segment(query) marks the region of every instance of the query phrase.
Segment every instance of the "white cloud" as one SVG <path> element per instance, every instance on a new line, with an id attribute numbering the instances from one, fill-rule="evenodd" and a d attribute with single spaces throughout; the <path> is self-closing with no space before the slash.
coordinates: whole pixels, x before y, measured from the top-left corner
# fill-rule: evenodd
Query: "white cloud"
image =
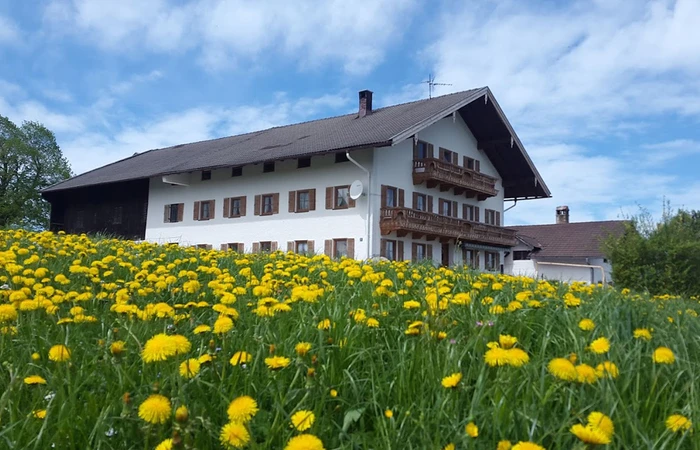
<path id="1" fill-rule="evenodd" d="M 646 144 L 641 147 L 646 151 L 641 155 L 646 164 L 655 166 L 683 156 L 687 156 L 700 154 L 700 141 L 689 139 L 677 139 L 673 140 L 652 144 Z"/>
<path id="2" fill-rule="evenodd" d="M 0 91 L 0 112 L 18 125 L 25 121 L 33 121 L 41 123 L 54 132 L 58 133 L 63 132 L 73 133 L 82 131 L 84 128 L 84 123 L 81 117 L 54 112 L 41 103 L 33 100 L 29 100 L 11 101 L 4 97 Z"/>
<path id="3" fill-rule="evenodd" d="M 0 16 L 0 45 L 7 44 L 12 44 L 18 42 L 20 38 L 20 34 L 19 30 L 15 24 L 9 19 L 3 16 Z"/>
<path id="4" fill-rule="evenodd" d="M 200 62 L 209 69 L 216 70 L 235 66 L 244 61 L 252 61 L 279 52 L 306 67 L 312 67 L 328 62 L 341 64 L 345 72 L 364 75 L 382 61 L 386 49 L 405 27 L 405 23 L 395 19 L 412 10 L 414 0 L 361 0 L 350 2 L 343 0 L 333 0 L 318 2 L 312 0 L 253 2 L 241 0 L 210 0 L 185 2 L 126 0 L 119 2 L 96 2 L 88 0 L 73 0 L 69 2 L 55 0 L 45 9 L 45 20 L 59 33 L 75 33 L 79 36 L 89 36 L 89 41 L 106 50 L 122 52 L 143 51 L 172 53 L 196 49 Z"/>
<path id="5" fill-rule="evenodd" d="M 58 102 L 65 103 L 69 103 L 73 101 L 73 95 L 69 91 L 61 89 L 47 88 L 42 91 L 43 96 L 51 100 Z"/>

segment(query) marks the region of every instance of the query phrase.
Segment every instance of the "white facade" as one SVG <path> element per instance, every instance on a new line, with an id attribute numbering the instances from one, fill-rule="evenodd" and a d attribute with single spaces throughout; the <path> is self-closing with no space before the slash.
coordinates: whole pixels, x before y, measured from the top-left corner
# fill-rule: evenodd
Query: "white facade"
<path id="1" fill-rule="evenodd" d="M 381 236 L 379 225 L 382 184 L 405 190 L 406 206 L 410 208 L 413 191 L 434 196 L 433 212 L 438 214 L 438 198 L 458 202 L 458 217 L 462 219 L 462 205 L 467 204 L 503 213 L 503 192 L 500 176 L 485 154 L 477 148 L 477 142 L 459 114 L 441 120 L 419 132 L 417 138 L 434 145 L 436 159 L 439 147 L 443 147 L 458 154 L 459 162 L 465 156 L 480 160 L 480 172 L 497 178 L 498 195 L 482 201 L 434 188 L 428 189 L 425 184 L 413 186 L 413 140 L 408 139 L 394 146 L 354 151 L 349 155 L 370 172 L 370 183 L 366 173 L 350 161 L 336 163 L 334 154 L 311 157 L 311 167 L 297 168 L 298 159 L 275 162 L 274 172 L 264 174 L 262 164 L 244 166 L 242 176 L 232 177 L 232 168 L 213 169 L 210 180 L 202 180 L 202 172 L 195 172 L 166 177 L 166 181 L 188 184 L 174 185 L 163 182 L 163 177 L 151 178 L 149 187 L 146 239 L 160 243 L 177 242 L 183 245 L 209 245 L 216 249 L 227 243 L 241 243 L 246 251 L 253 251 L 253 242 L 274 241 L 279 249 L 286 250 L 288 242 L 313 240 L 315 253 L 324 253 L 324 241 L 332 239 L 354 239 L 354 258 L 361 259 L 380 256 L 381 239 L 390 239 L 404 242 L 404 259 L 411 259 L 412 242 L 432 245 L 433 261 L 442 261 L 442 244 L 438 241 L 413 240 L 410 235 L 399 239 L 395 235 Z M 363 182 L 364 192 L 353 208 L 338 210 L 326 209 L 326 187 L 351 184 L 355 179 Z M 315 210 L 301 213 L 288 212 L 288 192 L 303 189 L 316 189 Z M 279 193 L 279 213 L 265 216 L 253 215 L 254 195 Z M 246 216 L 226 219 L 223 214 L 224 198 L 246 196 Z M 194 220 L 194 203 L 215 199 L 214 219 Z M 165 205 L 184 203 L 182 222 L 166 223 L 164 216 Z M 453 243 L 446 244 L 450 264 L 461 264 L 463 251 Z M 480 246 L 480 268 L 484 268 L 484 250 L 499 253 L 499 261 L 503 261 L 503 250 L 496 247 Z"/>

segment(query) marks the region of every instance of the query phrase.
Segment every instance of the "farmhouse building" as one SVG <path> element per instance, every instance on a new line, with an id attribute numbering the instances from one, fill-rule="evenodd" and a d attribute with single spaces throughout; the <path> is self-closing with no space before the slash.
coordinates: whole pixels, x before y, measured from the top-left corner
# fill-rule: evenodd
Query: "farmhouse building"
<path id="1" fill-rule="evenodd" d="M 505 272 L 510 274 L 570 282 L 575 281 L 590 283 L 610 282 L 612 277 L 612 266 L 604 254 L 603 247 L 605 239 L 611 236 L 620 236 L 624 231 L 626 221 L 602 221 L 571 223 L 569 219 L 570 211 L 567 205 L 556 208 L 556 223 L 552 224 L 510 227 L 516 231 L 517 243 L 505 257 Z"/>
<path id="2" fill-rule="evenodd" d="M 373 110 L 372 91 L 360 91 L 357 113 L 211 140 L 146 151 L 66 180 L 42 191 L 52 206 L 51 229 L 75 233 L 102 231 L 133 239 L 253 252 L 279 249 L 359 258 L 382 256 L 394 260 L 433 259 L 445 265 L 465 263 L 486 270 L 501 270 L 504 252 L 517 243 L 515 231 L 502 227 L 504 200 L 549 198 L 549 191 L 488 87 Z"/>

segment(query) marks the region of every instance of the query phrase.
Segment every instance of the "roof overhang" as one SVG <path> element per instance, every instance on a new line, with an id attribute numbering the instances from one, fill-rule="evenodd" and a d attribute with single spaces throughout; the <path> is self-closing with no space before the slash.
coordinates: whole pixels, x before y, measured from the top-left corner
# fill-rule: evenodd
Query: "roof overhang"
<path id="1" fill-rule="evenodd" d="M 476 139 L 478 148 L 485 152 L 502 178 L 505 200 L 521 200 L 551 197 L 551 193 L 526 151 L 522 143 L 488 87 L 477 90 L 462 101 L 421 122 L 397 135 L 392 138 L 392 145 L 399 143 L 440 120 L 458 112 Z"/>

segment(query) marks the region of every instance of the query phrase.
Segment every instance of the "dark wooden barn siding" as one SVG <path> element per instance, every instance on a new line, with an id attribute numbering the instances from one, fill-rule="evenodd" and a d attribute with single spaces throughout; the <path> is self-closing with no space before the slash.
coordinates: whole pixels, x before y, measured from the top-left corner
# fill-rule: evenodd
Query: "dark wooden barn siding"
<path id="1" fill-rule="evenodd" d="M 139 180 L 116 183 L 44 193 L 44 197 L 51 203 L 51 219 L 50 230 L 55 231 L 61 230 L 71 234 L 88 233 L 106 233 L 129 239 L 145 239 L 149 179 Z"/>

